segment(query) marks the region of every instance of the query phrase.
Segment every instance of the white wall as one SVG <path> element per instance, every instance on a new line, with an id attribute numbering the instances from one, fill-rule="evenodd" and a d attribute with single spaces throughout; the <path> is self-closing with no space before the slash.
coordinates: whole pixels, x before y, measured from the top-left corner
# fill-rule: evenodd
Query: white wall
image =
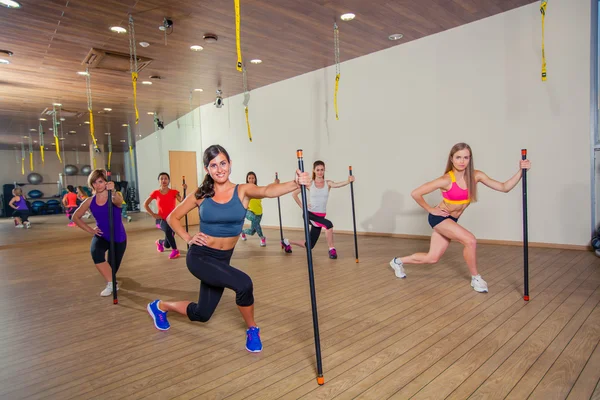
<path id="1" fill-rule="evenodd" d="M 149 194 L 158 187 L 158 174 L 163 171 L 170 173 L 169 162 L 169 151 L 197 151 L 197 165 L 202 166 L 202 135 L 199 109 L 196 109 L 164 127 L 164 130 L 158 131 L 138 141 L 135 148 L 138 172 L 140 204 L 142 204 Z M 199 169 L 198 174 L 198 181 L 201 182 L 203 170 Z"/>
<path id="2" fill-rule="evenodd" d="M 252 91 L 249 109 L 254 142 L 248 142 L 241 95 L 226 99 L 222 110 L 208 104 L 200 108 L 202 139 L 167 128 L 138 142 L 137 152 L 149 160 L 146 171 L 140 160 L 140 187 L 154 188 L 157 173 L 168 166 L 165 148 L 204 150 L 208 145 L 218 143 L 228 150 L 233 161 L 232 182 L 243 182 L 246 172 L 254 169 L 261 185 L 270 181 L 277 170 L 282 180 L 290 180 L 297 165 L 295 150 L 304 149 L 307 170 L 315 159 L 323 159 L 327 163 L 326 178 L 338 181 L 346 179 L 349 164 L 354 168 L 357 227 L 359 231 L 428 235 L 431 231 L 425 213 L 410 197 L 411 190 L 423 183 L 442 175 L 450 146 L 463 140 L 473 146 L 475 166 L 497 180 L 505 180 L 517 172 L 521 148 L 527 148 L 533 165 L 529 178 L 529 213 L 530 241 L 538 242 L 583 245 L 589 242 L 590 201 L 589 114 L 589 59 L 590 4 L 588 0 L 553 0 L 546 19 L 546 51 L 548 66 L 548 82 L 540 81 L 541 55 L 541 26 L 538 2 L 445 32 L 342 63 L 338 102 L 341 120 L 336 121 L 333 106 L 334 68 L 323 69 Z M 461 219 L 462 224 L 479 238 L 521 241 L 521 185 L 507 195 L 479 186 L 480 202 L 471 205 Z M 346 188 L 332 191 L 327 214 L 337 229 L 352 230 L 350 191 Z M 289 195 L 282 198 L 282 214 L 285 226 L 302 227 L 301 212 Z M 263 224 L 278 225 L 276 200 L 265 200 Z M 427 196 L 432 205 L 441 198 L 438 193 Z"/>

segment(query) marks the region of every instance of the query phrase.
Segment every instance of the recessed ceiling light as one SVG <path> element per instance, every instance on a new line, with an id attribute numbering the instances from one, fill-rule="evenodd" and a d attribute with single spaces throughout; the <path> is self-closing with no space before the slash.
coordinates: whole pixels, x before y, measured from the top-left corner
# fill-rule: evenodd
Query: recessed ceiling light
<path id="1" fill-rule="evenodd" d="M 110 108 L 103 108 L 105 109 L 103 110 L 109 112 L 113 110 Z"/>
<path id="2" fill-rule="evenodd" d="M 54 146 L 55 146 L 55 142 L 51 142 L 51 145 Z"/>
<path id="3" fill-rule="evenodd" d="M 44 118 L 39 118 L 40 121 L 46 121 L 46 119 Z"/>
<path id="4" fill-rule="evenodd" d="M 142 81 L 142 84 L 147 85 L 151 85 L 154 83 L 150 81 Z"/>
<path id="5" fill-rule="evenodd" d="M 197 89 L 194 89 L 194 91 L 199 92 L 203 92 L 203 89 L 199 88 L 195 88 Z"/>
<path id="6" fill-rule="evenodd" d="M 138 134 L 138 137 L 142 137 L 142 135 L 140 134 Z"/>
<path id="7" fill-rule="evenodd" d="M 23 138 L 27 139 L 30 137 L 28 136 L 23 136 Z"/>
<path id="8" fill-rule="evenodd" d="M 31 132 L 34 132 L 38 130 L 31 128 L 33 129 L 30 129 Z"/>
<path id="9" fill-rule="evenodd" d="M 74 134 L 77 132 L 75 131 L 69 131 L 69 133 Z"/>
<path id="10" fill-rule="evenodd" d="M 217 42 L 218 38 L 218 36 L 214 34 L 208 33 L 202 36 L 205 42 L 209 43 L 213 43 Z"/>
<path id="11" fill-rule="evenodd" d="M 85 147 L 86 146 L 88 145 L 86 144 L 81 144 L 81 146 Z"/>
<path id="12" fill-rule="evenodd" d="M 65 118 L 62 118 L 61 116 L 60 121 L 65 121 Z"/>
<path id="13" fill-rule="evenodd" d="M 154 115 L 154 112 L 147 112 L 148 115 Z"/>
<path id="14" fill-rule="evenodd" d="M 119 26 L 114 26 L 109 29 L 113 32 L 120 33 L 125 33 L 128 31 L 124 28 Z"/>
<path id="15" fill-rule="evenodd" d="M 346 13 L 342 15 L 340 17 L 342 21 L 350 21 L 354 19 L 355 18 L 355 14 L 351 13 Z"/>
<path id="16" fill-rule="evenodd" d="M 84 124 L 88 124 L 89 126 L 90 122 L 88 121 L 84 121 Z"/>
<path id="17" fill-rule="evenodd" d="M 122 124 L 123 128 L 124 127 L 130 126 L 127 124 Z"/>
<path id="18" fill-rule="evenodd" d="M 151 45 L 147 42 L 139 42 L 140 46 L 141 46 L 145 48 L 150 46 Z"/>
<path id="19" fill-rule="evenodd" d="M 110 133 L 104 133 L 105 135 L 109 136 L 112 134 Z"/>
<path id="20" fill-rule="evenodd" d="M 53 106 L 61 107 L 63 105 L 60 103 L 53 103 Z"/>
<path id="21" fill-rule="evenodd" d="M 61 138 L 58 139 L 60 140 L 65 140 L 65 138 L 63 137 Z"/>
<path id="22" fill-rule="evenodd" d="M 36 140 L 34 140 L 33 143 L 38 143 L 38 141 Z"/>
<path id="23" fill-rule="evenodd" d="M 193 45 L 189 48 L 193 51 L 202 51 L 203 49 L 203 47 L 199 45 Z"/>
<path id="24" fill-rule="evenodd" d="M 253 64 L 261 64 L 262 62 L 262 60 L 260 59 L 252 59 L 250 62 Z"/>
<path id="25" fill-rule="evenodd" d="M 0 64 L 10 64 L 10 61 L 5 59 L 0 59 Z"/>
<path id="26" fill-rule="evenodd" d="M 0 0 L 0 5 L 1 5 L 8 8 L 20 8 L 21 6 L 21 4 L 15 1 L 11 0 Z"/>
<path id="27" fill-rule="evenodd" d="M 45 149 L 46 150 L 48 150 L 47 146 Z"/>
<path id="28" fill-rule="evenodd" d="M 53 128 L 49 128 L 50 131 L 53 131 Z"/>
<path id="29" fill-rule="evenodd" d="M 127 142 L 123 139 L 119 141 L 122 143 L 124 143 Z"/>
<path id="30" fill-rule="evenodd" d="M 89 73 L 85 71 L 78 71 L 77 74 L 80 75 L 85 76 L 89 75 Z"/>
<path id="31" fill-rule="evenodd" d="M 403 38 L 403 34 L 399 34 L 399 33 L 397 34 L 393 34 L 388 37 L 388 39 L 394 41 L 399 40 Z"/>

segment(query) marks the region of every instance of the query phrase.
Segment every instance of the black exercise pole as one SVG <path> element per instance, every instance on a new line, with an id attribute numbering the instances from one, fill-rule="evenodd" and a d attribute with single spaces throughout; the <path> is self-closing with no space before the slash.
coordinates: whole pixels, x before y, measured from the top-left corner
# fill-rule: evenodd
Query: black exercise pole
<path id="1" fill-rule="evenodd" d="M 315 343 L 317 366 L 317 381 L 319 385 L 324 385 L 324 380 L 322 366 L 318 321 L 317 306 L 315 288 L 313 267 L 311 246 L 309 230 L 309 219 L 307 205 L 307 200 L 306 187 L 301 185 L 302 206 L 304 219 L 304 227 L 307 256 L 310 290 L 311 298 L 313 321 Z M 304 172 L 303 153 L 301 149 L 297 150 L 298 166 L 301 172 Z"/>
<path id="2" fill-rule="evenodd" d="M 351 195 L 352 207 L 353 225 L 354 233 L 355 255 L 356 259 L 356 263 L 359 263 L 358 249 L 357 240 L 356 221 L 355 216 L 355 206 L 354 199 L 353 182 L 350 182 Z M 349 175 L 352 176 L 352 166 L 349 166 Z"/>
<path id="3" fill-rule="evenodd" d="M 186 232 L 189 232 L 188 225 L 188 217 L 186 212 L 185 219 L 185 224 Z M 186 189 L 184 186 L 183 190 L 183 200 L 185 200 L 186 196 Z M 185 185 L 185 176 L 182 177 L 183 183 L 183 185 Z M 189 250 L 189 244 L 188 242 L 187 247 Z"/>
<path id="4" fill-rule="evenodd" d="M 528 267 L 528 239 L 527 206 L 527 171 L 524 167 L 522 170 L 522 185 L 523 207 L 523 239 L 524 261 L 524 295 L 523 297 L 525 301 L 529 301 L 529 290 Z M 527 152 L 526 148 L 521 150 L 522 160 L 527 160 Z"/>
<path id="5" fill-rule="evenodd" d="M 118 304 L 116 273 L 115 253 L 114 232 L 113 208 L 112 195 L 112 191 L 108 189 L 108 198 L 107 202 L 109 218 L 109 231 L 110 238 L 109 257 L 112 275 L 112 282 L 113 304 Z M 107 171 L 107 181 L 110 182 L 111 180 L 111 173 L 109 168 Z"/>
<path id="6" fill-rule="evenodd" d="M 277 200 L 279 217 L 280 237 L 282 250 L 285 246 L 283 242 L 284 241 L 282 225 L 282 221 L 280 203 L 280 197 L 277 197 Z M 276 171 L 276 180 L 278 180 L 278 174 Z"/>

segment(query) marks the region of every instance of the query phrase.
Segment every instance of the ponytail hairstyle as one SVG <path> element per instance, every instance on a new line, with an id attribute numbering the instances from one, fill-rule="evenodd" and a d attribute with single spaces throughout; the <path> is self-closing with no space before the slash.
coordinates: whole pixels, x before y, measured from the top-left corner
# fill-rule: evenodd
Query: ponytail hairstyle
<path id="1" fill-rule="evenodd" d="M 316 175 L 315 170 L 317 166 L 323 166 L 325 169 L 325 164 L 323 161 L 319 160 L 318 160 L 313 163 L 313 171 L 312 178 L 313 182 L 316 178 Z"/>
<path id="2" fill-rule="evenodd" d="M 202 199 L 209 198 L 213 197 L 215 193 L 214 188 L 214 181 L 209 172 L 207 172 L 202 183 L 195 193 L 196 200 Z M 228 153 L 222 146 L 218 145 L 210 145 L 205 151 L 203 157 L 203 162 L 204 166 L 208 171 L 208 167 L 211 161 L 220 154 L 222 154 L 226 157 L 228 162 L 230 162 L 230 158 Z"/>

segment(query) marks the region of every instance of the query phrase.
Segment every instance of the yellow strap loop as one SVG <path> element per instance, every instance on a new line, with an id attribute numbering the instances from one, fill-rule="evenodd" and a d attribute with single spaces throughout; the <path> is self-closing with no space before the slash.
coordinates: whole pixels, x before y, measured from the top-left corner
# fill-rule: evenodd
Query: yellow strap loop
<path id="1" fill-rule="evenodd" d="M 112 169 L 111 168 L 111 162 L 112 152 L 113 151 L 109 152 L 108 157 L 108 170 Z"/>
<path id="2" fill-rule="evenodd" d="M 60 153 L 60 149 L 59 140 L 58 136 L 55 135 L 55 142 L 56 152 L 60 163 L 62 164 L 63 161 L 62 160 Z"/>
<path id="3" fill-rule="evenodd" d="M 22 157 L 21 162 L 21 167 L 22 175 L 25 175 L 25 169 L 24 165 L 25 159 L 26 158 Z"/>
<path id="4" fill-rule="evenodd" d="M 335 89 L 334 94 L 334 107 L 336 116 L 336 120 L 339 120 L 338 107 L 337 99 L 338 91 L 339 86 L 340 74 L 337 74 L 336 77 Z"/>
<path id="5" fill-rule="evenodd" d="M 245 107 L 245 113 L 247 126 L 248 132 L 249 141 L 252 142 L 252 138 L 250 126 L 249 122 L 249 118 L 248 114 L 249 112 L 248 107 Z"/>
<path id="6" fill-rule="evenodd" d="M 545 19 L 547 4 L 547 0 L 542 0 L 540 11 L 542 15 L 542 68 L 541 75 L 542 81 L 546 81 L 547 79 L 546 63 L 545 52 L 544 38 L 545 32 Z"/>
<path id="7" fill-rule="evenodd" d="M 33 154 L 32 152 L 29 153 L 30 163 L 30 171 L 32 172 L 34 171 Z"/>
<path id="8" fill-rule="evenodd" d="M 136 119 L 135 122 L 137 125 L 139 121 L 139 114 L 137 106 L 137 89 L 136 91 L 137 86 L 138 74 L 137 72 L 132 72 L 132 81 L 133 89 L 134 105 Z"/>
<path id="9" fill-rule="evenodd" d="M 129 153 L 130 157 L 131 167 L 134 168 L 134 159 L 132 150 L 132 146 L 129 146 Z"/>
<path id="10" fill-rule="evenodd" d="M 241 51 L 240 28 L 240 7 L 239 0 L 234 0 L 235 10 L 235 14 L 236 36 L 236 40 L 237 62 L 236 68 L 239 72 L 243 72 L 242 56 Z"/>
<path id="11" fill-rule="evenodd" d="M 44 160 L 44 146 L 42 145 L 40 145 L 41 158 L 43 165 L 45 161 Z"/>

